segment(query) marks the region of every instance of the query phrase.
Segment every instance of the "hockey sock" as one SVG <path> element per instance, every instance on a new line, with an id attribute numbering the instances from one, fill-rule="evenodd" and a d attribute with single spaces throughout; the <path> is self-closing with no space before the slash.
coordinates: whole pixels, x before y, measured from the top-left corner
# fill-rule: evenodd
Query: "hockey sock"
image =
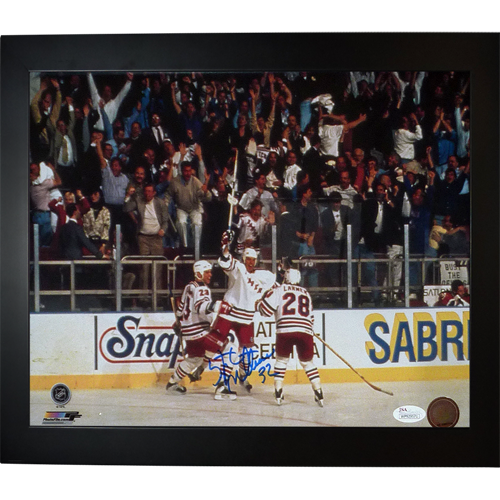
<path id="1" fill-rule="evenodd" d="M 185 372 L 182 366 L 183 361 L 182 363 L 178 365 L 176 369 L 172 375 L 169 381 L 169 383 L 179 383 L 186 375 L 187 377 L 187 372 Z"/>
<path id="2" fill-rule="evenodd" d="M 220 350 L 217 354 L 212 352 L 206 351 L 205 356 L 203 359 L 202 367 L 204 362 L 212 370 L 219 370 L 218 384 L 223 382 L 225 386 L 229 388 L 231 382 L 234 382 L 232 378 L 233 366 L 229 353 L 231 348 L 226 345 L 222 354 L 221 355 Z"/>
<path id="3" fill-rule="evenodd" d="M 277 356 L 276 361 L 274 367 L 274 386 L 276 390 L 282 389 L 285 374 L 287 368 L 288 358 L 281 357 Z"/>
<path id="4" fill-rule="evenodd" d="M 243 353 L 243 349 L 239 349 L 238 354 L 240 358 L 240 362 L 238 366 L 238 379 L 241 381 L 245 381 L 249 374 L 249 368 L 250 364 L 249 361 L 251 361 L 248 356 L 248 352 L 246 349 L 244 355 L 242 355 Z M 252 351 L 249 351 L 251 356 Z"/>
<path id="5" fill-rule="evenodd" d="M 208 366 L 210 361 L 215 355 L 215 353 L 206 351 L 208 352 L 206 352 L 201 365 L 204 371 Z"/>
<path id="6" fill-rule="evenodd" d="M 171 383 L 177 383 L 179 382 L 190 373 L 198 366 L 202 363 L 202 357 L 196 357 L 190 358 L 188 357 L 183 360 L 177 367 L 169 381 Z"/>
<path id="7" fill-rule="evenodd" d="M 223 382 L 226 387 L 229 387 L 230 383 L 232 380 L 233 365 L 229 360 L 228 356 L 223 356 L 215 355 L 215 362 L 211 359 L 207 359 L 211 367 L 216 366 L 219 370 L 219 382 Z M 220 361 L 222 357 L 223 361 Z"/>
<path id="8" fill-rule="evenodd" d="M 225 386 L 229 388 L 232 380 L 232 375 L 233 369 L 232 365 L 229 365 L 225 363 L 223 363 L 220 367 L 220 380 L 225 383 L 224 384 Z"/>
<path id="9" fill-rule="evenodd" d="M 316 367 L 312 361 L 304 362 L 300 361 L 300 362 L 306 373 L 311 383 L 314 390 L 320 389 L 321 387 L 319 373 Z"/>

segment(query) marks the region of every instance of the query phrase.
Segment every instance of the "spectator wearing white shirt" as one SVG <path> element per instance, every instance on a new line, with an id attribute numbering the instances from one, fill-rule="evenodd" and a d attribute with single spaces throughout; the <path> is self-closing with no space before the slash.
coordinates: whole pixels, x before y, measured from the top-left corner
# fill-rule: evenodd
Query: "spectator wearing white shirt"
<path id="1" fill-rule="evenodd" d="M 259 169 L 261 171 L 266 175 L 266 188 L 272 191 L 278 191 L 283 184 L 282 175 L 281 175 L 283 168 L 279 163 L 279 159 L 278 155 L 276 151 L 270 151 L 266 161 Z"/>
<path id="2" fill-rule="evenodd" d="M 175 177 L 179 174 L 179 166 L 184 159 L 184 155 L 179 151 L 176 150 L 174 145 L 169 138 L 165 138 L 163 142 L 163 150 L 161 158 L 162 163 L 161 164 L 160 169 L 166 169 L 169 173 L 169 181 Z"/>
<path id="3" fill-rule="evenodd" d="M 403 79 L 398 72 L 393 72 L 394 77 L 400 86 L 400 91 L 402 96 L 405 96 L 406 89 L 408 86 L 411 91 L 412 95 L 412 99 L 415 105 L 420 105 L 420 99 L 423 82 L 426 76 L 426 72 L 411 72 L 407 71 L 403 73 Z"/>
<path id="4" fill-rule="evenodd" d="M 336 158 L 340 155 L 339 144 L 344 134 L 366 120 L 366 114 L 361 114 L 357 120 L 347 123 L 344 117 L 331 114 L 323 116 L 320 106 L 320 118 L 318 130 L 319 137 L 321 138 L 321 145 L 320 150 L 323 155 Z"/>
<path id="5" fill-rule="evenodd" d="M 52 176 L 41 170 L 41 164 L 30 163 L 30 198 L 32 210 L 31 211 L 31 220 L 33 224 L 39 224 L 39 241 L 41 246 L 50 246 L 52 238 L 53 230 L 51 223 L 51 215 L 49 207 L 51 196 L 50 191 L 61 184 L 61 180 L 53 167 L 44 166 L 44 170 L 48 169 L 52 171 Z"/>
<path id="6" fill-rule="evenodd" d="M 407 163 L 415 158 L 415 143 L 423 138 L 422 130 L 414 113 L 412 113 L 408 116 L 402 116 L 400 128 L 394 132 L 394 150 L 398 153 L 401 158 L 402 163 Z"/>
<path id="7" fill-rule="evenodd" d="M 54 169 L 51 163 L 47 162 L 40 162 L 38 165 L 38 176 L 30 183 L 34 186 L 37 186 L 49 179 L 55 180 L 55 176 Z M 49 201 L 62 197 L 62 192 L 58 189 L 62 182 L 58 176 L 59 180 L 59 184 L 55 183 L 54 187 L 51 188 L 49 192 Z M 50 217 L 52 231 L 55 232 L 57 227 L 57 214 L 52 213 Z"/>
<path id="8" fill-rule="evenodd" d="M 333 192 L 338 192 L 342 197 L 342 205 L 346 206 L 352 209 L 354 204 L 353 203 L 353 199 L 358 193 L 355 188 L 352 187 L 350 183 L 350 175 L 347 170 L 340 173 L 340 185 L 334 185 L 327 187 L 323 188 L 324 196 L 329 196 Z"/>
<path id="9" fill-rule="evenodd" d="M 160 256 L 164 254 L 163 249 L 163 237 L 168 229 L 169 221 L 167 207 L 163 201 L 156 197 L 156 192 L 153 184 L 145 184 L 143 191 L 144 198 L 130 197 L 125 203 L 123 208 L 124 212 L 130 213 L 136 222 L 137 240 L 140 255 L 147 255 Z M 144 265 L 140 277 L 140 286 L 143 290 L 148 288 L 149 272 L 150 265 Z M 158 266 L 156 278 L 157 288 L 161 288 L 162 270 L 162 266 Z"/>
<path id="10" fill-rule="evenodd" d="M 283 177 L 284 181 L 283 185 L 286 190 L 292 191 L 297 183 L 297 174 L 301 171 L 301 167 L 297 166 L 297 154 L 293 151 L 288 151 L 286 155 L 286 163 L 284 172 Z"/>
<path id="11" fill-rule="evenodd" d="M 110 85 L 105 85 L 103 90 L 102 97 L 98 92 L 92 73 L 88 73 L 88 82 L 94 109 L 98 110 L 99 114 L 99 118 L 95 126 L 99 130 L 103 131 L 105 130 L 100 107 L 100 100 L 104 101 L 104 109 L 108 117 L 110 123 L 113 123 L 117 115 L 120 106 L 131 88 L 131 84 L 133 77 L 133 73 L 126 73 L 127 79 L 126 83 L 114 99 L 112 97 L 112 91 Z"/>
<path id="12" fill-rule="evenodd" d="M 367 84 L 372 85 L 375 83 L 375 72 L 350 72 L 349 75 L 350 79 L 350 83 L 348 87 L 348 91 L 350 91 L 354 97 L 358 97 L 359 94 L 358 89 L 358 85 L 361 81 L 365 81 Z"/>
<path id="13" fill-rule="evenodd" d="M 69 119 L 68 125 L 63 119 L 59 118 L 56 123 L 56 129 L 51 142 L 50 157 L 53 164 L 55 165 L 62 182 L 62 186 L 71 190 L 75 190 L 78 186 L 78 177 L 76 167 L 77 159 L 77 149 L 75 137 L 73 132 L 75 125 L 75 112 L 73 107 L 71 98 L 67 96 L 66 100 L 68 105 Z"/>

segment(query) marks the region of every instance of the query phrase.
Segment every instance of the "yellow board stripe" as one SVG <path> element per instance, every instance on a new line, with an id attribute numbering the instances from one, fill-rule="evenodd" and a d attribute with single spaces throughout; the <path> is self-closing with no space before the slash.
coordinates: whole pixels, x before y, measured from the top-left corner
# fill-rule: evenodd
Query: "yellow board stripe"
<path id="1" fill-rule="evenodd" d="M 73 391 L 79 389 L 117 389 L 151 387 L 160 384 L 166 384 L 173 370 L 167 373 L 108 374 L 94 375 L 47 375 L 30 377 L 30 390 L 50 390 L 55 383 L 64 383 Z M 416 367 L 386 368 L 372 368 L 360 369 L 357 371 L 371 383 L 384 382 L 424 381 L 459 379 L 469 379 L 469 366 L 464 364 L 459 366 L 438 366 Z M 318 369 L 322 383 L 343 383 L 364 382 L 351 369 Z M 204 373 L 200 382 L 192 383 L 185 379 L 184 384 L 189 388 L 213 386 L 218 380 L 218 371 Z M 284 384 L 301 384 L 310 383 L 303 370 L 287 370 Z M 262 383 L 263 379 L 257 373 L 253 373 L 248 380 L 253 384 Z M 265 384 L 273 384 L 274 377 L 266 376 Z"/>

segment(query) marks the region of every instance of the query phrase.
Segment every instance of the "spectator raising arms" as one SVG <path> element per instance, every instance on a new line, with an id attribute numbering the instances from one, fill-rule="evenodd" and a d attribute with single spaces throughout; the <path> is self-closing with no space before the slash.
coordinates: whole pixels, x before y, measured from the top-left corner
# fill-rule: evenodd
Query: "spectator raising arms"
<path id="1" fill-rule="evenodd" d="M 422 266 L 417 258 L 437 259 L 446 252 L 469 257 L 471 111 L 469 73 L 452 71 L 286 72 L 269 71 L 250 73 L 57 73 L 36 74 L 32 93 L 30 121 L 30 176 L 31 222 L 39 225 L 40 245 L 57 249 L 60 228 L 67 223 L 66 206 L 76 201 L 81 217 L 74 218 L 101 250 L 120 223 L 124 246 L 133 254 L 162 255 L 167 247 L 183 255 L 192 251 L 199 228 L 201 254 L 217 253 L 221 232 L 226 229 L 229 213 L 234 214 L 233 229 L 239 228 L 238 237 L 231 249 L 238 257 L 249 246 L 266 249 L 269 228 L 275 223 L 279 242 L 278 254 L 317 263 L 316 251 L 336 259 L 345 257 L 346 224 L 352 224 L 353 258 L 362 258 L 360 284 L 376 287 L 401 286 L 404 224 L 410 229 L 411 286 L 428 285 L 431 273 L 420 277 Z M 320 274 L 321 263 L 302 269 L 301 278 L 311 286 L 345 286 L 345 276 L 335 264 Z M 380 255 L 393 267 L 387 275 L 369 261 Z M 148 286 L 143 272 L 141 286 Z M 371 298 L 379 299 L 375 290 Z"/>

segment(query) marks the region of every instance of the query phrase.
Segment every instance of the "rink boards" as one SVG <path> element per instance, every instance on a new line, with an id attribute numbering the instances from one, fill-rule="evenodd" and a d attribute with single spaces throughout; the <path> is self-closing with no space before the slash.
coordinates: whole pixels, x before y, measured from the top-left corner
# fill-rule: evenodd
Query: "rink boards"
<path id="1" fill-rule="evenodd" d="M 469 379 L 470 328 L 470 308 L 430 308 L 426 309 L 315 310 L 315 331 L 337 354 L 317 339 L 314 359 L 323 382 L 357 382 L 361 380 L 336 354 L 340 356 L 370 381 L 405 381 Z M 182 358 L 179 342 L 171 326 L 174 320 L 172 313 L 124 313 L 31 314 L 30 319 L 30 378 L 32 391 L 49 389 L 56 383 L 66 383 L 73 389 L 145 387 L 167 381 L 176 365 Z M 276 334 L 274 321 L 256 315 L 254 334 L 256 346 L 254 351 L 246 354 L 251 361 L 251 374 L 248 379 L 253 383 L 272 383 Z M 303 383 L 308 382 L 295 356 L 290 359 L 286 377 L 288 383 Z M 219 377 L 220 360 L 211 369 L 206 371 L 199 385 L 215 383 Z M 222 359 L 228 365 L 238 365 L 237 344 L 232 354 Z"/>

